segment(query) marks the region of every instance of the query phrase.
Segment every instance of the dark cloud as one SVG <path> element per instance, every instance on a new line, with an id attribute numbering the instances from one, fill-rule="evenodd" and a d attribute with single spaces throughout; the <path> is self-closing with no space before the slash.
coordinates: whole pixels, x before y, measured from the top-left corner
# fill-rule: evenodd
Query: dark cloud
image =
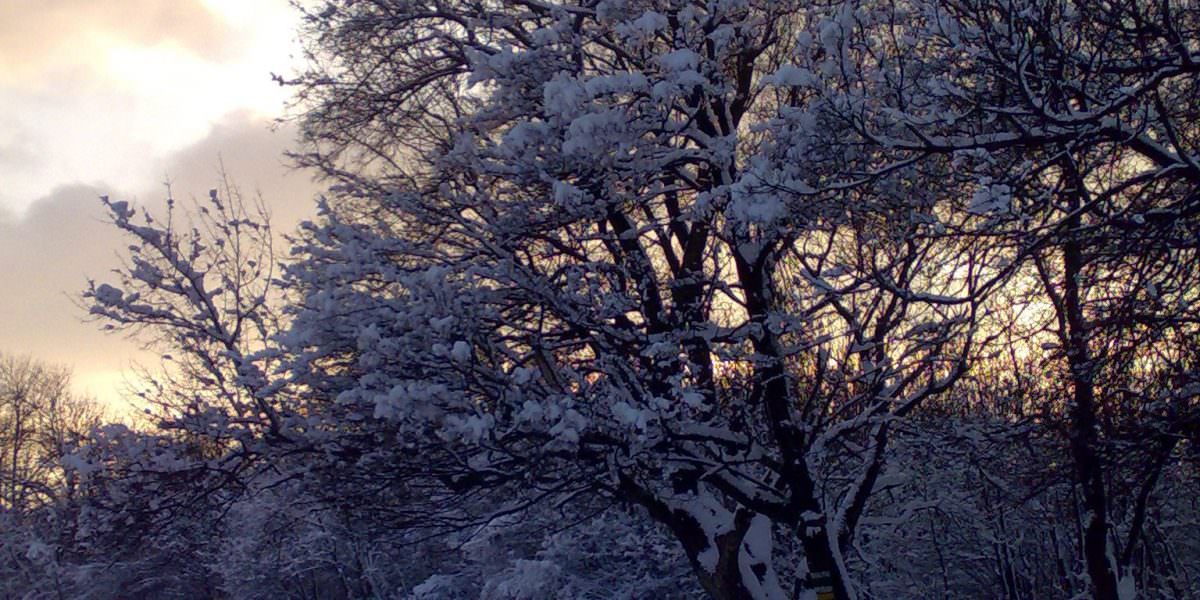
<path id="1" fill-rule="evenodd" d="M 245 193 L 261 193 L 271 211 L 274 225 L 278 231 L 290 230 L 300 220 L 312 214 L 314 196 L 318 189 L 308 173 L 295 170 L 288 166 L 284 153 L 295 144 L 295 128 L 283 126 L 276 128 L 271 122 L 256 118 L 247 111 L 229 115 L 215 126 L 206 138 L 174 155 L 160 166 L 163 178 L 169 179 L 176 197 L 202 196 L 218 181 L 222 164 L 231 180 Z"/>
<path id="2" fill-rule="evenodd" d="M 0 224 L 0 281 L 5 281 L 5 292 L 0 295 L 0 349 L 23 354 L 27 353 L 57 362 L 87 364 L 105 357 L 105 340 L 91 328 L 80 324 L 81 313 L 75 309 L 70 294 L 82 289 L 88 274 L 96 275 L 112 267 L 119 238 L 102 225 L 99 198 L 103 186 L 75 185 L 61 188 L 32 205 L 20 219 Z"/>
<path id="3" fill-rule="evenodd" d="M 145 359 L 134 342 L 98 332 L 95 324 L 83 322 L 85 315 L 73 302 L 90 277 L 100 281 L 118 264 L 117 255 L 126 244 L 106 222 L 98 196 L 105 194 L 159 211 L 164 204 L 164 188 L 151 185 L 140 191 L 115 190 L 103 184 L 80 184 L 61 187 L 33 204 L 17 219 L 0 211 L 0 281 L 5 282 L 0 297 L 0 351 L 28 354 L 53 362 L 74 365 L 77 378 L 87 381 L 112 381 L 111 373 L 128 367 L 133 359 Z M 157 165 L 147 165 L 147 181 L 153 181 L 155 176 L 171 178 L 176 198 L 200 197 L 217 184 L 222 161 L 231 180 L 247 192 L 259 191 L 272 212 L 277 229 L 290 230 L 298 220 L 311 213 L 316 187 L 306 173 L 289 170 L 280 156 L 295 136 L 291 129 L 272 130 L 268 123 L 240 113 L 225 118 L 206 138 Z M 111 391 L 92 388 L 94 394 L 111 398 Z"/>

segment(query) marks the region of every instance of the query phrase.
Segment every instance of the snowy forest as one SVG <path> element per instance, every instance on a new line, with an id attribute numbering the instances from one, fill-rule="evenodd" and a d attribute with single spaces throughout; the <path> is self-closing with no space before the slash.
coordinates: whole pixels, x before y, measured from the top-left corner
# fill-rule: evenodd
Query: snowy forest
<path id="1" fill-rule="evenodd" d="M 289 116 L 302 132 L 287 160 L 323 179 L 316 217 L 293 231 L 273 231 L 262 203 L 229 179 L 160 215 L 116 196 L 100 200 L 125 240 L 122 268 L 80 282 L 79 312 L 113 335 L 131 335 L 161 356 L 138 395 L 140 419 L 119 424 L 66 390 L 67 372 L 12 354 L 0 357 L 0 598 L 865 600 L 954 598 L 1135 600 L 1200 598 L 1200 3 L 1192 0 L 324 0 L 300 3 L 305 68 L 277 79 L 295 93 Z"/>

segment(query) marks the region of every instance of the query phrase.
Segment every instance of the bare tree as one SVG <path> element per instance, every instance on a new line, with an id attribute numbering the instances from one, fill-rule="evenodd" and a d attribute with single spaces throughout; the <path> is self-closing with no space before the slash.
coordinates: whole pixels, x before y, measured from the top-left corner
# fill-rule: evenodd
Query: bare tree
<path id="1" fill-rule="evenodd" d="M 62 459 L 100 422 L 101 410 L 92 400 L 75 395 L 70 389 L 70 373 L 64 368 L 49 366 L 29 358 L 0 354 L 0 450 L 3 454 L 3 475 L 0 479 L 0 500 L 8 510 L 24 511 L 44 503 L 62 498 L 69 493 L 71 484 L 63 468 Z"/>

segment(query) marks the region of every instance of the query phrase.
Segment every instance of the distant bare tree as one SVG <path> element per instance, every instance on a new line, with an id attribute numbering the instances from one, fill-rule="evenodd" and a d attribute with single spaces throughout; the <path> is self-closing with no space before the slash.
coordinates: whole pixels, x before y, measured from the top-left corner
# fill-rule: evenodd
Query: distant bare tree
<path id="1" fill-rule="evenodd" d="M 60 463 L 72 445 L 101 420 L 101 410 L 93 401 L 70 392 L 70 373 L 67 369 L 41 363 L 27 356 L 20 357 L 0 353 L 0 496 L 0 503 L 6 508 L 19 511 L 59 497 L 68 482 Z"/>

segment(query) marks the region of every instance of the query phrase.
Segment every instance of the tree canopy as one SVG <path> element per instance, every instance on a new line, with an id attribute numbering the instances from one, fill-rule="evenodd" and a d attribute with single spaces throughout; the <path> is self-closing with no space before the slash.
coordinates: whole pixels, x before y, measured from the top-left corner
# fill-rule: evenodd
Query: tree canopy
<path id="1" fill-rule="evenodd" d="M 96 319 L 162 349 L 169 367 L 149 391 L 154 430 L 102 427 L 63 460 L 87 493 L 55 508 L 87 528 L 87 545 L 61 544 L 55 574 L 94 573 L 104 551 L 125 567 L 107 571 L 109 590 L 179 596 L 406 598 L 708 597 L 722 599 L 1191 597 L 1200 586 L 1196 462 L 1200 430 L 1197 284 L 1200 76 L 1200 8 L 1189 0 L 1137 3 L 1066 0 L 639 1 L 328 0 L 300 5 L 308 68 L 280 82 L 293 87 L 301 137 L 291 159 L 329 182 L 318 217 L 288 238 L 288 257 L 276 257 L 268 221 L 227 181 L 194 208 L 162 219 L 105 198 L 114 223 L 134 244 L 112 282 L 90 282 L 82 300 Z"/>

